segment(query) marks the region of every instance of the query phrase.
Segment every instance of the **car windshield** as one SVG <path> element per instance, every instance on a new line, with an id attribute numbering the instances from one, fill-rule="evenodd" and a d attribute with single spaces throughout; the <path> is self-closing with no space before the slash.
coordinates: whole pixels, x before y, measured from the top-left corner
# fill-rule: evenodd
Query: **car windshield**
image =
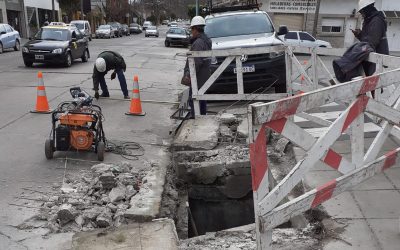
<path id="1" fill-rule="evenodd" d="M 156 27 L 154 26 L 150 26 L 149 25 L 148 30 L 156 30 Z"/>
<path id="2" fill-rule="evenodd" d="M 254 34 L 266 33 L 270 33 L 274 31 L 274 29 L 270 21 L 266 15 L 262 13 L 254 13 L 250 14 L 231 15 L 207 19 L 206 22 L 205 33 L 211 38 L 235 36 Z"/>
<path id="3" fill-rule="evenodd" d="M 100 25 L 98 29 L 101 30 L 109 30 L 110 29 L 110 25 L 101 25 L 101 27 Z"/>
<path id="4" fill-rule="evenodd" d="M 173 34 L 178 34 L 185 35 L 186 34 L 185 30 L 181 29 L 170 29 L 168 32 L 168 33 Z"/>
<path id="5" fill-rule="evenodd" d="M 64 41 L 68 41 L 69 39 L 69 31 L 66 29 L 45 28 L 44 28 L 42 28 L 35 36 L 36 39 L 41 40 L 45 40 Z"/>
<path id="6" fill-rule="evenodd" d="M 80 23 L 76 22 L 78 23 L 71 23 L 73 24 L 79 29 L 81 30 L 84 29 L 84 24 L 79 22 Z"/>
<path id="7" fill-rule="evenodd" d="M 138 25 L 136 24 L 130 24 L 130 27 L 138 27 Z"/>

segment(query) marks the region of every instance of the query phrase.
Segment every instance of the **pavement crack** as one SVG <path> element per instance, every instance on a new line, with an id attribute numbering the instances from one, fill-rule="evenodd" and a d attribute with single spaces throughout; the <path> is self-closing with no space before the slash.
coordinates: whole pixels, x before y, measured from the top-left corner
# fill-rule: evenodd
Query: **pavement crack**
<path id="1" fill-rule="evenodd" d="M 1 235 L 5 237 L 11 241 L 12 242 L 28 250 L 29 248 L 23 244 L 19 241 L 17 241 L 13 240 L 10 236 L 5 234 L 1 231 L 0 230 L 0 235 Z"/>

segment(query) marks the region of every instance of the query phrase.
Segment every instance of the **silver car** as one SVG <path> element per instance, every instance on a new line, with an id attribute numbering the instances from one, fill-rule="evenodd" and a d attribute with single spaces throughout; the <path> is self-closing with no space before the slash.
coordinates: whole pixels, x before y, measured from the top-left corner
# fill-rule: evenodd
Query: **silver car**
<path id="1" fill-rule="evenodd" d="M 149 26 L 145 31 L 145 37 L 147 37 L 152 36 L 159 37 L 159 32 L 156 26 Z"/>
<path id="2" fill-rule="evenodd" d="M 115 37 L 115 35 L 113 31 L 111 26 L 109 25 L 100 25 L 96 31 L 96 38 L 106 38 L 111 39 L 109 38 Z"/>
<path id="3" fill-rule="evenodd" d="M 14 30 L 10 25 L 0 23 L 0 54 L 3 53 L 5 49 L 9 49 L 12 48 L 16 51 L 20 51 L 20 43 L 21 39 L 18 31 Z"/>

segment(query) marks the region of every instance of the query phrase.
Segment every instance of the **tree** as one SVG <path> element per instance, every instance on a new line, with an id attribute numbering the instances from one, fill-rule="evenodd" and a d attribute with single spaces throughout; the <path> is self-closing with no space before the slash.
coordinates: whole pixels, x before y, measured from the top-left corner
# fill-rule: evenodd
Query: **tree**
<path id="1" fill-rule="evenodd" d="M 59 5 L 62 10 L 65 11 L 66 14 L 71 21 L 75 12 L 80 11 L 80 0 L 59 0 Z"/>

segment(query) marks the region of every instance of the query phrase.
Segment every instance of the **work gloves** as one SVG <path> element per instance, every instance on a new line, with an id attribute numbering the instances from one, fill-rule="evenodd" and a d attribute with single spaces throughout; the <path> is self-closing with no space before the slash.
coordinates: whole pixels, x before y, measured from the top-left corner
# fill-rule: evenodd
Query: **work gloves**
<path id="1" fill-rule="evenodd" d="M 114 80 L 116 77 L 116 72 L 114 71 L 111 75 L 111 80 Z"/>

